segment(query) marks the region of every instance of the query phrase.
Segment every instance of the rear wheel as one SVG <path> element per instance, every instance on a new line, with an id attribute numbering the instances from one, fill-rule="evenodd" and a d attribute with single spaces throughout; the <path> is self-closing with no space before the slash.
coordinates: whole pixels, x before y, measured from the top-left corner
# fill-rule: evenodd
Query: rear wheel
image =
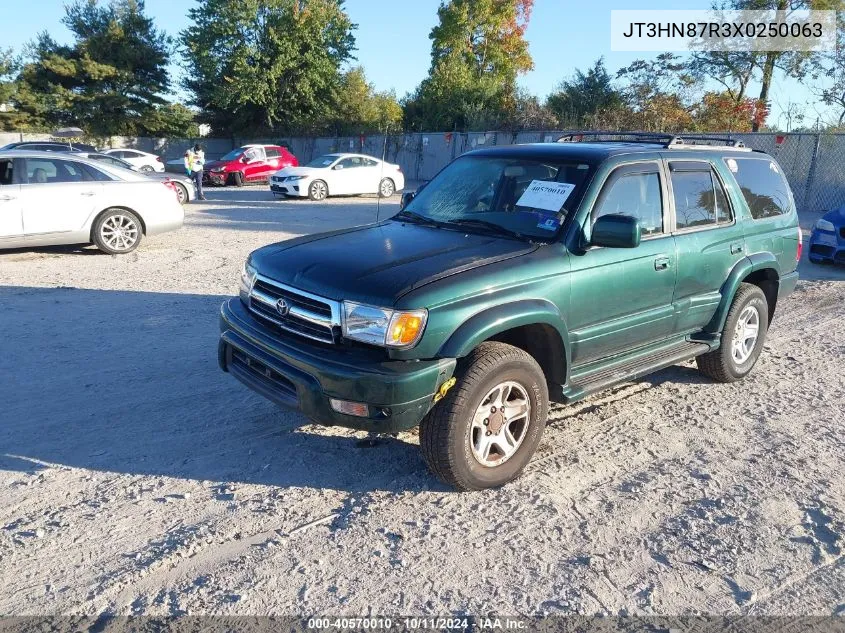
<path id="1" fill-rule="evenodd" d="M 140 167 L 140 171 L 144 173 L 151 173 L 155 171 L 155 170 L 152 166 L 148 165 L 144 165 Z"/>
<path id="2" fill-rule="evenodd" d="M 182 205 L 186 204 L 189 200 L 189 196 L 187 188 L 183 184 L 179 182 L 173 181 L 175 187 L 178 200 Z"/>
<path id="3" fill-rule="evenodd" d="M 127 209 L 109 209 L 98 217 L 94 224 L 92 232 L 95 245 L 104 252 L 110 254 L 123 254 L 131 252 L 140 244 L 142 237 L 142 226 L 138 216 Z"/>
<path id="4" fill-rule="evenodd" d="M 762 350 L 768 325 L 768 305 L 764 292 L 755 284 L 743 283 L 737 291 L 727 317 L 721 336 L 721 344 L 719 349 L 697 357 L 696 361 L 700 371 L 714 380 L 721 382 L 734 382 L 743 378 L 752 370 Z"/>
<path id="5" fill-rule="evenodd" d="M 440 479 L 460 490 L 478 490 L 499 486 L 517 477 L 533 455 L 539 443 L 548 415 L 548 391 L 544 374 L 534 358 L 519 348 L 501 343 L 488 342 L 480 345 L 462 363 L 457 376 L 457 383 L 423 420 L 420 429 L 420 446 L 427 465 Z"/>
<path id="6" fill-rule="evenodd" d="M 308 191 L 309 199 L 317 201 L 323 201 L 328 195 L 328 188 L 325 182 L 321 180 L 315 180 L 310 185 Z"/>
<path id="7" fill-rule="evenodd" d="M 383 198 L 389 197 L 393 195 L 395 191 L 395 185 L 392 179 L 388 178 L 385 178 L 381 180 L 379 187 L 379 196 Z"/>

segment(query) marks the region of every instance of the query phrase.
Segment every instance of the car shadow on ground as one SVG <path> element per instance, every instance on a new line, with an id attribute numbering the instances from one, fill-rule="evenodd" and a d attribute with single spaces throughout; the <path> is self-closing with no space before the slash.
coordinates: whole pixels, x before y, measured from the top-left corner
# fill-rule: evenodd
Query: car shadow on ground
<path id="1" fill-rule="evenodd" d="M 391 436 L 380 436 L 376 442 L 363 441 L 363 434 L 316 426 L 297 413 L 279 408 L 250 391 L 217 367 L 218 312 L 223 296 L 1 286 L 0 297 L 8 308 L 0 313 L 0 329 L 4 336 L 4 352 L 0 357 L 0 391 L 4 421 L 0 428 L 0 469 L 32 471 L 44 463 L 140 475 L 154 475 L 217 482 L 244 482 L 286 487 L 326 488 L 351 491 L 440 489 L 440 485 L 426 470 L 416 445 Z"/>

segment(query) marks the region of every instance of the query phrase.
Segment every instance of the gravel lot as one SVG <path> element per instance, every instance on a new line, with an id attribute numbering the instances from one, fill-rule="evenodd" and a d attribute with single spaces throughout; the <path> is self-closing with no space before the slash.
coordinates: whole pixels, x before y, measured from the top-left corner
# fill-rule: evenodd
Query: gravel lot
<path id="1" fill-rule="evenodd" d="M 712 384 L 690 364 L 677 366 L 573 406 L 555 407 L 539 453 L 521 479 L 497 491 L 455 494 L 432 479 L 420 458 L 413 433 L 366 442 L 364 434 L 310 425 L 300 415 L 276 408 L 216 368 L 217 309 L 224 296 L 234 294 L 239 267 L 251 249 L 295 235 L 373 220 L 376 199 L 361 197 L 326 202 L 274 201 L 264 187 L 209 190 L 209 203 L 189 205 L 185 229 L 147 240 L 134 255 L 113 258 L 89 248 L 51 248 L 0 252 L 0 350 L 0 587 L 0 614 L 448 614 L 471 613 L 531 614 L 568 612 L 614 614 L 845 614 L 845 271 L 802 263 L 803 280 L 794 296 L 781 304 L 759 366 L 746 381 L 732 385 Z M 399 208 L 396 197 L 381 206 L 384 215 Z"/>

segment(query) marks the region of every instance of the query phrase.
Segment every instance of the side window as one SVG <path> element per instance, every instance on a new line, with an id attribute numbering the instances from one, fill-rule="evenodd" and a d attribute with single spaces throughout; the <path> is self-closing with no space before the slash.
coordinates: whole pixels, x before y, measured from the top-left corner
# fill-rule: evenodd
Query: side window
<path id="1" fill-rule="evenodd" d="M 360 158 L 354 157 L 348 157 L 340 161 L 339 165 L 342 165 L 342 169 L 349 169 L 360 166 Z"/>
<path id="2" fill-rule="evenodd" d="M 124 158 L 126 158 L 126 152 L 122 150 L 117 150 L 113 151 L 110 151 L 108 155 L 123 159 Z"/>
<path id="3" fill-rule="evenodd" d="M 277 158 L 281 155 L 279 151 L 279 150 L 272 148 L 266 148 L 266 155 L 268 159 L 272 159 Z"/>
<path id="4" fill-rule="evenodd" d="M 599 196 L 592 218 L 593 222 L 602 215 L 617 214 L 638 218 L 643 236 L 663 233 L 663 207 L 659 174 L 656 168 L 644 167 L 644 171 L 630 171 L 630 168 L 622 167 L 610 176 Z"/>
<path id="5" fill-rule="evenodd" d="M 737 182 L 754 219 L 760 219 L 789 213 L 793 206 L 791 190 L 778 165 L 771 160 L 755 158 L 726 158 L 725 162 Z"/>
<path id="6" fill-rule="evenodd" d="M 13 173 L 14 161 L 11 159 L 0 160 L 0 186 L 13 184 Z"/>
<path id="7" fill-rule="evenodd" d="M 719 179 L 708 165 L 684 168 L 684 163 L 670 163 L 672 185 L 677 229 L 681 230 L 711 226 L 731 222 L 732 218 L 726 195 Z"/>
<path id="8" fill-rule="evenodd" d="M 88 165 L 78 164 L 76 166 L 82 170 L 84 177 L 83 179 L 89 181 L 110 181 L 114 179 L 102 171 Z"/>
<path id="9" fill-rule="evenodd" d="M 91 176 L 84 172 L 81 165 L 69 161 L 53 159 L 37 159 L 27 158 L 26 162 L 27 182 L 31 184 L 49 184 L 88 181 L 92 180 Z"/>

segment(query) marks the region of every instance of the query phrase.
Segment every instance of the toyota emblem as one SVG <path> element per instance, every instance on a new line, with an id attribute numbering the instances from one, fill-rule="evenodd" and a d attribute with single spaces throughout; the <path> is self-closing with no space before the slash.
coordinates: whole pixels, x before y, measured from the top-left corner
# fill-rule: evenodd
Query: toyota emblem
<path id="1" fill-rule="evenodd" d="M 290 307 L 284 298 L 279 298 L 275 304 L 276 310 L 280 316 L 284 317 L 288 315 L 290 311 Z"/>

